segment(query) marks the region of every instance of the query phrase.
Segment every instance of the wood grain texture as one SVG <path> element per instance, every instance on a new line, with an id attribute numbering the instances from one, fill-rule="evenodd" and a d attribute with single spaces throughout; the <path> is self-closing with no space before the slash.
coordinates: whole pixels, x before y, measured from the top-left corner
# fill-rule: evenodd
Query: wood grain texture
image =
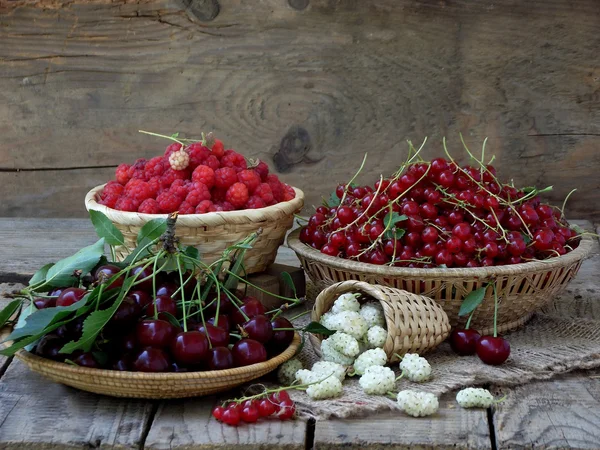
<path id="1" fill-rule="evenodd" d="M 251 426 L 243 425 L 236 427 L 232 427 L 222 424 L 212 417 L 211 411 L 215 401 L 214 397 L 198 399 L 165 402 L 160 405 L 145 443 L 145 449 L 202 449 L 231 448 L 249 450 L 262 449 L 260 450 L 280 449 L 305 450 L 306 422 L 299 420 L 288 421 L 270 420 L 263 420 Z"/>
<path id="2" fill-rule="evenodd" d="M 440 137 L 447 136 L 454 155 L 461 154 L 457 132 L 462 131 L 474 149 L 489 135 L 488 154 L 496 153 L 501 177 L 525 185 L 555 185 L 548 199 L 559 203 L 574 186 L 582 189 L 571 201 L 570 210 L 580 216 L 600 218 L 600 193 L 597 172 L 600 168 L 600 72 L 598 60 L 600 10 L 595 0 L 471 1 L 386 0 L 338 2 L 315 0 L 308 2 L 219 0 L 219 14 L 197 13 L 178 0 L 19 1 L 7 2 L 0 18 L 0 132 L 0 168 L 12 170 L 30 168 L 73 168 L 63 172 L 1 173 L 2 216 L 84 216 L 82 193 L 109 176 L 110 169 L 95 171 L 77 168 L 112 165 L 161 153 L 167 143 L 137 133 L 138 128 L 168 133 L 178 130 L 189 136 L 211 129 L 231 147 L 277 166 L 285 180 L 306 190 L 308 206 L 353 174 L 365 150 L 372 154 L 362 181 L 373 182 L 378 173 L 387 173 L 406 156 L 405 139 L 431 139 L 424 156 L 441 154 Z M 191 2 L 203 8 L 215 2 Z"/>
<path id="3" fill-rule="evenodd" d="M 440 410 L 433 416 L 415 419 L 400 412 L 381 413 L 367 418 L 339 419 L 317 422 L 315 432 L 315 449 L 323 450 L 344 448 L 348 450 L 375 449 L 391 449 L 395 450 L 414 449 L 490 449 L 491 445 L 486 410 L 467 410 L 457 407 L 453 394 L 446 394 L 440 400 Z"/>
<path id="4" fill-rule="evenodd" d="M 507 395 L 506 400 L 498 405 L 493 418 L 498 448 L 575 449 L 597 449 L 600 442 L 600 371 L 596 370 L 560 377 L 551 381 L 533 383 L 511 390 L 494 390 L 499 395 Z"/>

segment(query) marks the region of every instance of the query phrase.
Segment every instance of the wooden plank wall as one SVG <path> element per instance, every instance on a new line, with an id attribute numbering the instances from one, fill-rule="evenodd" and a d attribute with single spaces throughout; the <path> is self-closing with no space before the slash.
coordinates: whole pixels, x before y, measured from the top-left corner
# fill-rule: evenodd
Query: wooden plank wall
<path id="1" fill-rule="evenodd" d="M 569 214 L 583 218 L 600 219 L 600 52 L 600 6 L 597 0 L 327 0 L 0 0 L 0 216 L 63 217 L 84 216 L 83 197 L 88 189 L 109 179 L 116 164 L 161 153 L 166 142 L 138 134 L 139 128 L 169 134 L 177 130 L 191 137 L 204 130 L 214 130 L 227 146 L 267 161 L 285 180 L 306 190 L 308 204 L 315 204 L 339 182 L 349 179 L 366 151 L 371 155 L 362 180 L 372 182 L 380 172 L 388 173 L 406 156 L 406 138 L 418 142 L 428 135 L 427 157 L 441 153 L 441 136 L 447 136 L 454 155 L 463 155 L 457 134 L 462 131 L 470 147 L 478 149 L 485 136 L 489 137 L 488 154 L 496 153 L 500 174 L 525 185 L 556 186 L 548 198 L 560 204 L 571 188 L 580 188 L 570 202 Z"/>

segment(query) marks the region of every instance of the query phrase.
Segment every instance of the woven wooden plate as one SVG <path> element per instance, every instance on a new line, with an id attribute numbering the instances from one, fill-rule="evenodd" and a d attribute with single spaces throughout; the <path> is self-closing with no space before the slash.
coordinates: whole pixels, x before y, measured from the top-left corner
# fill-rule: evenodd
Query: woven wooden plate
<path id="1" fill-rule="evenodd" d="M 512 265 L 474 268 L 434 268 L 424 269 L 381 266 L 329 256 L 299 241 L 299 229 L 288 235 L 288 245 L 297 255 L 305 271 L 319 290 L 341 281 L 356 280 L 387 286 L 430 297 L 445 310 L 453 327 L 465 324 L 466 318 L 458 318 L 458 312 L 463 299 L 468 293 L 481 287 L 490 282 L 494 282 L 499 300 L 498 317 L 498 330 L 502 332 L 519 327 L 532 317 L 533 313 L 543 307 L 556 295 L 565 289 L 569 281 L 575 277 L 584 259 L 588 257 L 594 245 L 593 239 L 586 235 L 575 250 L 562 256 L 542 261 L 536 261 Z M 493 328 L 494 304 L 493 288 L 491 284 L 487 289 L 484 301 L 475 311 L 471 326 L 483 333 L 490 333 Z"/>
<path id="2" fill-rule="evenodd" d="M 179 373 L 155 373 L 125 372 L 110 370 L 85 368 L 46 359 L 22 350 L 16 353 L 16 357 L 22 361 L 32 370 L 56 382 L 90 392 L 117 397 L 156 399 L 164 399 L 194 397 L 207 395 L 229 390 L 266 374 L 276 369 L 280 365 L 294 356 L 300 344 L 300 336 L 296 333 L 290 346 L 281 354 L 265 362 L 227 370 Z"/>
<path id="3" fill-rule="evenodd" d="M 200 252 L 203 261 L 209 264 L 219 258 L 227 247 L 243 239 L 260 228 L 262 232 L 251 248 L 246 251 L 244 259 L 246 273 L 262 272 L 275 261 L 278 248 L 284 241 L 286 232 L 292 227 L 295 213 L 299 212 L 304 204 L 304 195 L 301 190 L 294 188 L 296 195 L 294 199 L 263 208 L 257 209 L 199 214 L 180 215 L 177 220 L 176 235 L 182 244 L 195 246 Z M 142 226 L 150 220 L 161 217 L 166 218 L 166 214 L 148 214 L 115 210 L 98 203 L 99 197 L 105 184 L 91 189 L 86 196 L 85 203 L 87 210 L 95 210 L 104 213 L 123 234 L 126 246 L 116 246 L 116 255 L 119 260 L 124 259 L 136 245 L 137 235 Z"/>

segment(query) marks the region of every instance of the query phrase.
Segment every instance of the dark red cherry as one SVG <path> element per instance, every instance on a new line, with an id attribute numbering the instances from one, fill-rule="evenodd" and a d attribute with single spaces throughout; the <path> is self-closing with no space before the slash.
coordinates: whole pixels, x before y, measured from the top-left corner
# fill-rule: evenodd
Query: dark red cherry
<path id="1" fill-rule="evenodd" d="M 139 306 L 143 309 L 147 307 L 152 301 L 152 297 L 146 291 L 136 290 L 137 291 L 133 291 L 129 292 L 128 297 L 130 297 L 134 299 Z"/>
<path id="2" fill-rule="evenodd" d="M 138 341 L 135 332 L 131 332 L 126 335 L 120 340 L 120 350 L 123 352 L 128 352 L 126 353 L 133 352 L 138 346 Z"/>
<path id="3" fill-rule="evenodd" d="M 139 266 L 131 269 L 131 276 L 136 276 L 137 274 L 135 287 L 140 290 L 151 291 L 153 286 L 151 275 L 152 275 L 152 268 L 149 266 L 145 268 Z"/>
<path id="4" fill-rule="evenodd" d="M 62 292 L 62 291 L 66 289 L 66 287 L 58 287 L 60 288 L 55 288 L 48 293 L 48 295 L 54 297 L 58 297 Z"/>
<path id="5" fill-rule="evenodd" d="M 266 313 L 266 309 L 259 300 L 255 299 L 250 299 L 243 304 L 239 309 L 236 308 L 231 315 L 231 319 L 234 324 L 238 325 L 242 324 L 248 320 L 258 315 L 262 315 Z M 247 318 L 239 311 L 241 310 L 247 317 Z"/>
<path id="6" fill-rule="evenodd" d="M 166 372 L 170 370 L 171 362 L 166 352 L 157 348 L 150 348 L 150 347 L 143 350 L 138 354 L 133 363 L 135 370 L 142 372 Z"/>
<path id="7" fill-rule="evenodd" d="M 35 354 L 42 357 L 56 360 L 60 360 L 64 359 L 64 355 L 59 354 L 60 349 L 65 345 L 66 341 L 58 336 L 54 334 L 48 334 L 41 338 L 35 349 Z"/>
<path id="8" fill-rule="evenodd" d="M 69 306 L 81 300 L 85 296 L 87 292 L 85 289 L 73 287 L 71 287 L 62 291 L 58 297 L 56 301 L 56 306 Z"/>
<path id="9" fill-rule="evenodd" d="M 210 323 L 206 323 L 206 328 L 200 323 L 194 329 L 198 331 L 207 336 L 210 342 L 210 347 L 218 347 L 227 346 L 230 338 L 229 333 L 222 328 L 214 326 Z"/>
<path id="10" fill-rule="evenodd" d="M 173 297 L 173 296 L 176 290 L 177 292 L 178 286 L 175 284 L 170 282 L 166 282 L 158 286 L 156 292 L 156 297 L 160 296 Z"/>
<path id="11" fill-rule="evenodd" d="M 222 370 L 231 368 L 234 364 L 233 357 L 231 352 L 228 347 L 215 347 L 209 350 L 208 360 L 207 365 L 210 370 Z"/>
<path id="12" fill-rule="evenodd" d="M 90 368 L 100 368 L 101 366 L 95 358 L 91 352 L 85 352 L 76 356 L 75 358 L 71 359 L 74 363 L 80 366 Z"/>
<path id="13" fill-rule="evenodd" d="M 291 343 L 294 337 L 294 331 L 288 329 L 294 328 L 291 322 L 287 319 L 283 317 L 276 317 L 271 323 L 273 330 L 273 335 L 269 343 L 269 346 L 277 350 L 282 351 L 288 347 Z"/>
<path id="14" fill-rule="evenodd" d="M 219 300 L 216 300 L 216 295 L 210 296 L 205 309 L 205 313 L 212 315 L 216 313 L 217 303 L 219 304 L 219 315 L 224 314 L 231 312 L 235 308 L 229 296 L 224 293 L 220 293 Z"/>
<path id="15" fill-rule="evenodd" d="M 93 274 L 93 280 L 97 282 L 104 283 L 117 274 L 122 271 L 118 266 L 108 264 L 100 266 Z M 124 275 L 121 275 L 106 288 L 109 289 L 113 289 L 118 288 L 122 286 L 124 281 Z"/>
<path id="16" fill-rule="evenodd" d="M 262 343 L 252 339 L 242 339 L 233 346 L 232 351 L 233 359 L 236 366 L 241 367 L 266 361 L 267 357 L 267 352 Z"/>
<path id="17" fill-rule="evenodd" d="M 133 361 L 132 357 L 128 355 L 124 355 L 113 363 L 112 365 L 112 369 L 118 371 L 131 371 L 133 366 Z"/>
<path id="18" fill-rule="evenodd" d="M 510 354 L 510 343 L 502 337 L 498 336 L 497 337 L 489 336 L 483 336 L 477 341 L 476 348 L 476 352 L 478 356 L 485 364 L 492 365 L 499 365 L 505 362 L 508 358 Z"/>
<path id="19" fill-rule="evenodd" d="M 177 363 L 185 365 L 197 365 L 203 362 L 208 356 L 209 345 L 208 340 L 204 334 L 198 331 L 188 331 L 179 333 L 172 342 L 170 347 L 173 357 Z"/>
<path id="20" fill-rule="evenodd" d="M 160 319 L 156 320 L 152 319 L 147 319 L 138 323 L 136 329 L 136 336 L 137 340 L 141 346 L 146 347 L 164 348 L 168 346 L 172 340 L 176 332 L 175 327 L 168 322 Z"/>
<path id="21" fill-rule="evenodd" d="M 454 352 L 462 356 L 475 354 L 476 350 L 476 344 L 481 336 L 476 330 L 472 329 L 454 329 L 451 334 L 450 339 L 450 344 Z"/>
<path id="22" fill-rule="evenodd" d="M 212 317 L 207 320 L 207 323 L 209 323 L 223 329 L 228 333 L 229 333 L 231 328 L 230 321 L 229 317 L 226 315 L 219 315 L 218 319 L 215 323 L 215 317 Z"/>
<path id="23" fill-rule="evenodd" d="M 273 331 L 271 323 L 269 319 L 264 315 L 257 315 L 250 319 L 242 325 L 243 330 L 247 333 L 248 337 L 264 344 L 270 340 L 273 335 Z"/>
<path id="24" fill-rule="evenodd" d="M 56 306 L 56 298 L 37 298 L 34 300 L 34 304 L 37 309 L 43 309 Z"/>
<path id="25" fill-rule="evenodd" d="M 146 315 L 149 317 L 154 317 L 155 313 L 155 309 L 159 314 L 159 318 L 161 312 L 166 312 L 174 316 L 178 315 L 177 314 L 177 306 L 175 301 L 173 298 L 166 296 L 157 296 L 155 300 L 147 306 L 146 311 Z"/>
<path id="26" fill-rule="evenodd" d="M 142 309 L 134 299 L 130 297 L 125 297 L 115 312 L 113 316 L 110 321 L 110 324 L 114 326 L 126 326 L 136 321 L 139 317 L 141 315 Z"/>

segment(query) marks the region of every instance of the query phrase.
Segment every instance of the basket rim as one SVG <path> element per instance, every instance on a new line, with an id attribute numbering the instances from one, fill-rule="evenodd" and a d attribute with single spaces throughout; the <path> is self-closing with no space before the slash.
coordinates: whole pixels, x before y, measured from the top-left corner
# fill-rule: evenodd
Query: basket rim
<path id="1" fill-rule="evenodd" d="M 563 267 L 584 259 L 589 256 L 596 242 L 589 236 L 583 236 L 579 245 L 576 249 L 564 255 L 541 261 L 533 261 L 511 265 L 469 268 L 413 268 L 380 266 L 326 255 L 315 249 L 299 241 L 300 227 L 290 233 L 287 238 L 287 245 L 298 255 L 310 260 L 315 261 L 339 270 L 357 272 L 372 275 L 381 275 L 395 277 L 407 276 L 412 277 L 442 277 L 451 278 L 474 277 L 480 278 L 529 272 L 540 270 L 546 270 Z"/>
<path id="2" fill-rule="evenodd" d="M 207 371 L 183 372 L 164 372 L 158 373 L 110 370 L 106 369 L 98 369 L 76 366 L 40 357 L 25 350 L 20 350 L 14 355 L 27 364 L 37 364 L 56 371 L 75 376 L 81 376 L 100 377 L 108 379 L 126 381 L 184 381 L 192 379 L 198 380 L 237 376 L 259 372 L 271 371 L 292 357 L 296 353 L 301 341 L 300 335 L 295 331 L 293 340 L 286 350 L 273 358 L 260 363 L 230 369 Z"/>
<path id="3" fill-rule="evenodd" d="M 191 227 L 223 225 L 229 223 L 241 224 L 263 222 L 276 219 L 293 214 L 300 210 L 304 204 L 304 191 L 292 186 L 296 195 L 294 199 L 277 203 L 277 204 L 257 209 L 241 210 L 222 212 L 212 212 L 201 214 L 191 214 L 179 215 L 177 219 L 178 226 L 187 226 Z M 124 225 L 143 225 L 150 220 L 158 218 L 167 218 L 169 214 L 150 214 L 115 210 L 97 202 L 96 198 L 107 183 L 91 188 L 85 197 L 85 206 L 88 211 L 93 210 L 104 213 L 112 221 Z"/>

